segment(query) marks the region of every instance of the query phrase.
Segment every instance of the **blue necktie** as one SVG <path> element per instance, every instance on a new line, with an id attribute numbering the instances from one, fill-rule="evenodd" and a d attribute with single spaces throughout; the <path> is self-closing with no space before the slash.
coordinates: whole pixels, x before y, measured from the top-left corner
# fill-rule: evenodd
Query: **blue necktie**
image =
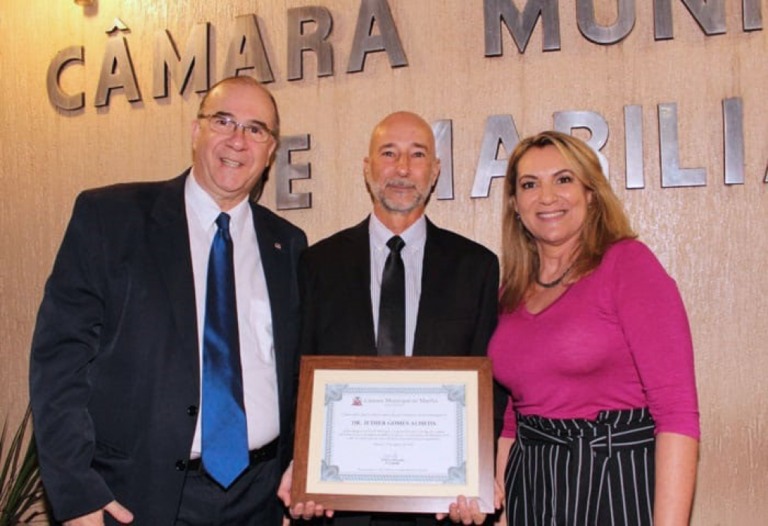
<path id="1" fill-rule="evenodd" d="M 388 240 L 387 245 L 391 250 L 386 260 L 382 275 L 377 344 L 377 353 L 381 356 L 405 356 L 405 272 L 404 265 L 401 255 L 401 251 L 406 244 L 400 236 L 394 236 Z"/>
<path id="2" fill-rule="evenodd" d="M 246 422 L 243 399 L 242 373 L 240 359 L 232 241 L 229 230 L 230 215 L 221 212 L 216 221 L 218 228 L 212 243 L 208 269 L 203 351 L 202 411 L 202 456 L 204 468 L 210 477 L 226 489 L 248 467 L 249 459 Z"/>

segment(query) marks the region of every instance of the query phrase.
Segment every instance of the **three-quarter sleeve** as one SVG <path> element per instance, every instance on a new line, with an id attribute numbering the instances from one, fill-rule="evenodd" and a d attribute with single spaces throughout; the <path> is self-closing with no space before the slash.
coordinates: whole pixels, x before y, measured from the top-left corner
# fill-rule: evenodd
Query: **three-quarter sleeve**
<path id="1" fill-rule="evenodd" d="M 652 252 L 642 242 L 623 242 L 614 262 L 612 288 L 618 317 L 642 384 L 650 411 L 656 423 L 656 432 L 672 432 L 686 435 L 698 439 L 700 435 L 699 415 L 695 379 L 691 333 L 683 301 L 674 280 L 669 276 Z"/>

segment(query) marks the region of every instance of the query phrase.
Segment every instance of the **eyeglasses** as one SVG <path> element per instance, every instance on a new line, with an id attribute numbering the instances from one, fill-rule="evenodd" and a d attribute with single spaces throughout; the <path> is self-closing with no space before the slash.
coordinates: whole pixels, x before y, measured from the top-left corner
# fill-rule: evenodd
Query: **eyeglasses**
<path id="1" fill-rule="evenodd" d="M 211 130 L 217 133 L 225 135 L 231 135 L 235 133 L 239 127 L 245 131 L 245 137 L 257 143 L 263 143 L 267 141 L 272 137 L 275 137 L 274 132 L 263 123 L 256 121 L 244 124 L 237 121 L 228 116 L 218 113 L 214 114 L 199 114 L 197 119 L 207 119 Z"/>

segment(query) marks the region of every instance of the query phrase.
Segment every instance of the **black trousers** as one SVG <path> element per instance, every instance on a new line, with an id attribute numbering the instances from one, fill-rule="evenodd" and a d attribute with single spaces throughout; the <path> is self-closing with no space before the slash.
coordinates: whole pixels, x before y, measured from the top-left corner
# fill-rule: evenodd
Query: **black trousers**
<path id="1" fill-rule="evenodd" d="M 505 474 L 506 497 L 505 508 L 509 526 L 524 526 L 651 525 L 653 516 L 654 481 L 655 425 L 647 409 L 639 409 L 601 412 L 596 420 L 574 419 L 551 419 L 535 416 L 517 415 L 517 438 L 510 452 Z"/>
<path id="2" fill-rule="evenodd" d="M 272 459 L 258 464 L 250 468 L 226 490 L 225 490 L 201 471 L 188 471 L 176 524 L 178 526 L 282 526 L 283 507 L 276 494 L 280 477 L 278 459 Z"/>

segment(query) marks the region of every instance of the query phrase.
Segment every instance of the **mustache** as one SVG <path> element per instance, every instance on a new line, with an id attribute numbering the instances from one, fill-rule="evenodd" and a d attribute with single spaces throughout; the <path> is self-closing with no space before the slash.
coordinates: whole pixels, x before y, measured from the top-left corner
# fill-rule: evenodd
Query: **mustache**
<path id="1" fill-rule="evenodd" d="M 390 180 L 385 183 L 385 187 L 391 187 L 403 189 L 412 189 L 417 186 L 412 182 L 403 180 Z"/>

